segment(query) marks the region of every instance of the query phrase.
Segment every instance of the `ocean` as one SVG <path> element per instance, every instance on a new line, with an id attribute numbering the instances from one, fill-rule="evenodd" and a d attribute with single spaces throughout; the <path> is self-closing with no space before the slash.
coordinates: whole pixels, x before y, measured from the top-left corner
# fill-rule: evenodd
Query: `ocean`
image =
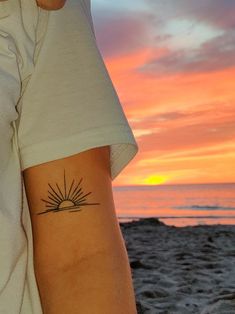
<path id="1" fill-rule="evenodd" d="M 145 217 L 157 217 L 161 221 L 168 225 L 181 227 L 180 226 L 215 224 L 235 224 L 235 183 L 225 183 L 221 184 L 202 184 L 168 185 L 120 186 L 113 187 L 114 199 L 117 217 L 119 222 L 133 221 Z"/>

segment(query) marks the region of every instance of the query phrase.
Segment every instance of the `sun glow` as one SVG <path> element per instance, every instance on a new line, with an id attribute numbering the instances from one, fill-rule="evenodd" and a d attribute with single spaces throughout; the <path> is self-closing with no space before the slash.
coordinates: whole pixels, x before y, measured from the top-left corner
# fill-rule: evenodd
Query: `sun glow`
<path id="1" fill-rule="evenodd" d="M 165 183 L 167 181 L 167 177 L 166 176 L 156 175 L 152 175 L 150 176 L 145 179 L 144 178 L 144 182 L 145 184 L 154 185 L 159 185 Z"/>

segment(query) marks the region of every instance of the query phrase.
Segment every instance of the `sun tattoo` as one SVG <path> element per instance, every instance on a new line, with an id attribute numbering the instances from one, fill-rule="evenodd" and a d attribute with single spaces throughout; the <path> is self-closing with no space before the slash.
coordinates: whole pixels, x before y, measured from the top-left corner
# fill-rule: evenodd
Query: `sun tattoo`
<path id="1" fill-rule="evenodd" d="M 60 188 L 56 182 L 56 188 L 49 183 L 48 184 L 49 186 L 47 200 L 41 199 L 46 205 L 45 205 L 47 209 L 45 211 L 38 213 L 38 215 L 45 214 L 51 212 L 58 212 L 66 210 L 72 212 L 81 211 L 80 207 L 90 205 L 99 205 L 100 203 L 86 203 L 86 197 L 92 193 L 90 192 L 84 194 L 81 187 L 81 183 L 83 178 L 82 177 L 78 183 L 79 184 L 75 184 L 75 180 L 73 180 L 68 190 L 67 189 L 66 179 L 65 174 L 65 169 L 64 172 L 64 187 Z"/>

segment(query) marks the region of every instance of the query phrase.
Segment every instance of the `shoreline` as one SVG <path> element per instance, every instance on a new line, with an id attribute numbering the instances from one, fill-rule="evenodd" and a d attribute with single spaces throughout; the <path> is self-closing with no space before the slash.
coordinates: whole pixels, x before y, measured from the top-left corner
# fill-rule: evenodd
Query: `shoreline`
<path id="1" fill-rule="evenodd" d="M 180 227 L 195 226 L 199 226 L 203 225 L 207 226 L 212 225 L 222 225 L 235 226 L 235 216 L 231 215 L 225 216 L 209 216 L 203 215 L 205 216 L 162 216 L 140 217 L 134 217 L 129 216 L 123 217 L 117 217 L 120 224 L 124 223 L 128 223 L 135 222 L 141 220 L 152 219 L 156 219 L 164 223 L 165 225 L 170 226 Z"/>

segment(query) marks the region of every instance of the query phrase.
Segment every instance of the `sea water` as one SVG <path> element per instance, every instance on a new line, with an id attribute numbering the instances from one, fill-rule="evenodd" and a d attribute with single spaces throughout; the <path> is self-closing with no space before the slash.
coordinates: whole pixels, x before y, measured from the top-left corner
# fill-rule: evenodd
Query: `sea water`
<path id="1" fill-rule="evenodd" d="M 235 224 L 235 183 L 224 183 L 222 184 L 195 184 L 179 185 L 123 186 L 113 187 L 115 207 L 119 222 L 132 221 L 144 217 L 157 217 L 167 225 L 181 226 L 207 224 Z"/>

